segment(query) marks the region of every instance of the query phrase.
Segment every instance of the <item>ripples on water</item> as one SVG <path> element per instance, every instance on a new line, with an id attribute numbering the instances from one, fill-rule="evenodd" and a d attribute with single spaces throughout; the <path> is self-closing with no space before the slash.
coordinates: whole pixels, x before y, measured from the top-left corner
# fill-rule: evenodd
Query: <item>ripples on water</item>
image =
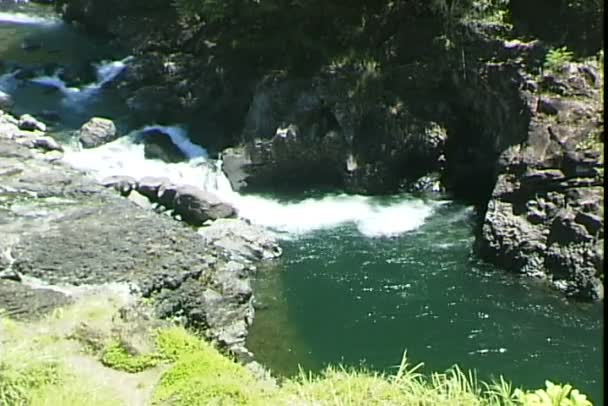
<path id="1" fill-rule="evenodd" d="M 249 344 L 260 359 L 282 374 L 296 373 L 298 364 L 316 371 L 328 363 L 342 363 L 393 372 L 405 349 L 413 363 L 425 362 L 426 371 L 441 371 L 457 363 L 464 368 L 476 368 L 480 378 L 488 380 L 500 374 L 520 385 L 530 388 L 543 387 L 545 379 L 574 384 L 596 400 L 601 399 L 603 309 L 601 305 L 571 303 L 533 281 L 527 281 L 479 263 L 471 256 L 473 217 L 472 209 L 449 203 L 437 208 L 425 224 L 413 231 L 394 238 L 364 238 L 356 228 L 347 226 L 313 233 L 285 242 L 284 258 L 275 268 L 259 274 L 256 289 L 258 300 L 269 307 L 257 312 Z"/>

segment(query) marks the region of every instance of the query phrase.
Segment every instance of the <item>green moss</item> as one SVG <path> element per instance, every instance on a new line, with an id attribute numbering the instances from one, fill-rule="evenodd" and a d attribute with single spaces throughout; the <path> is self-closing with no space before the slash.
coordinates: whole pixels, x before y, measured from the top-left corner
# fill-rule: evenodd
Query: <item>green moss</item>
<path id="1" fill-rule="evenodd" d="M 125 348 L 124 344 L 114 340 L 104 349 L 100 358 L 103 365 L 114 369 L 131 373 L 136 373 L 157 366 L 162 359 L 161 355 L 155 354 L 133 354 Z"/>

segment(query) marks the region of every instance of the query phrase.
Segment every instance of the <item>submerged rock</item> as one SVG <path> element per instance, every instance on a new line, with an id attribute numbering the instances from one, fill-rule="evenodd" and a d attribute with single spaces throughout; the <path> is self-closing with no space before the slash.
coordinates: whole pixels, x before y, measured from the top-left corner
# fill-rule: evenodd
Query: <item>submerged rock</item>
<path id="1" fill-rule="evenodd" d="M 78 135 L 79 140 L 83 148 L 93 148 L 112 141 L 117 138 L 117 131 L 114 123 L 111 119 L 97 117 L 93 117 L 80 128 Z"/>

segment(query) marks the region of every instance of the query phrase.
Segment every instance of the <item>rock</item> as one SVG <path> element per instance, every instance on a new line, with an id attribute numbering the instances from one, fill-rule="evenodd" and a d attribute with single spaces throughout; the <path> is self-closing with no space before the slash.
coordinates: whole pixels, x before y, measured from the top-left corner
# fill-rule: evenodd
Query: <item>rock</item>
<path id="1" fill-rule="evenodd" d="M 130 192 L 135 189 L 137 185 L 137 181 L 133 178 L 128 176 L 111 176 L 103 179 L 100 183 L 104 186 L 113 188 L 117 191 L 122 195 L 125 196 L 129 195 Z"/>
<path id="2" fill-rule="evenodd" d="M 238 191 L 244 189 L 248 186 L 248 176 L 249 178 L 248 168 L 251 164 L 251 161 L 243 148 L 229 148 L 221 152 L 222 170 L 230 182 L 231 186 L 234 191 Z"/>
<path id="3" fill-rule="evenodd" d="M 218 219 L 208 226 L 202 227 L 197 231 L 208 244 L 221 248 L 227 251 L 237 260 L 245 260 L 250 262 L 277 258 L 283 253 L 275 237 L 268 231 L 262 227 L 252 225 L 241 219 Z"/>
<path id="4" fill-rule="evenodd" d="M 27 131 L 37 131 L 46 132 L 46 125 L 38 120 L 32 116 L 28 114 L 24 114 L 20 116 L 18 124 L 19 129 Z"/>
<path id="5" fill-rule="evenodd" d="M 601 238 L 603 235 L 603 218 L 597 215 L 589 213 L 582 212 L 578 212 L 574 219 L 575 222 L 584 226 L 587 230 L 590 235 L 594 235 L 598 234 Z"/>
<path id="6" fill-rule="evenodd" d="M 85 63 L 74 64 L 62 67 L 62 68 L 59 74 L 60 79 L 64 81 L 68 87 L 79 87 L 89 83 L 94 83 L 97 79 L 97 74 L 95 66 L 89 62 L 83 62 Z"/>
<path id="7" fill-rule="evenodd" d="M 537 107 L 537 111 L 545 114 L 552 115 L 556 115 L 559 113 L 559 109 L 557 105 L 553 101 L 543 98 L 539 98 Z"/>
<path id="8" fill-rule="evenodd" d="M 176 188 L 175 197 L 172 208 L 175 214 L 180 215 L 183 221 L 198 227 L 208 220 L 215 220 L 221 218 L 236 217 L 236 210 L 227 203 L 223 202 L 216 196 L 210 193 L 191 186 L 180 186 Z"/>
<path id="9" fill-rule="evenodd" d="M 4 280 L 0 278 L 0 307 L 2 316 L 7 316 L 13 319 L 20 320 L 34 320 L 50 313 L 55 309 L 66 306 L 71 303 L 71 299 L 64 294 L 51 289 L 36 288 L 11 280 Z"/>
<path id="10" fill-rule="evenodd" d="M 50 137 L 36 137 L 32 142 L 32 147 L 41 149 L 45 151 L 58 151 L 63 152 L 63 147 L 56 141 Z"/>
<path id="11" fill-rule="evenodd" d="M 11 96 L 8 94 L 0 90 L 0 110 L 10 110 L 13 106 L 14 103 Z"/>
<path id="12" fill-rule="evenodd" d="M 83 147 L 84 148 L 93 148 L 112 141 L 117 138 L 117 131 L 114 123 L 111 119 L 97 117 L 93 117 L 81 127 L 78 134 L 79 140 Z"/>
<path id="13" fill-rule="evenodd" d="M 134 190 L 132 190 L 128 195 L 128 200 L 132 202 L 139 207 L 143 209 L 149 210 L 153 210 L 154 208 L 153 204 L 150 201 L 147 197 L 141 194 Z"/>
<path id="14" fill-rule="evenodd" d="M 174 320 L 178 318 L 186 325 L 202 329 L 205 335 L 215 338 L 229 349 L 243 348 L 248 329 L 253 319 L 253 302 L 250 280 L 253 266 L 234 262 L 237 254 L 209 244 L 191 228 L 148 209 L 143 209 L 96 182 L 93 178 L 74 169 L 61 162 L 51 162 L 12 139 L 12 131 L 18 131 L 11 117 L 0 113 L 0 197 L 9 204 L 0 208 L 0 307 L 16 318 L 37 317 L 71 301 L 62 291 L 84 285 L 119 284 L 142 296 L 155 298 L 151 302 L 157 315 Z M 126 178 L 110 178 L 101 182 L 123 190 L 132 187 L 134 180 Z M 23 281 L 39 280 L 39 285 L 51 287 L 45 290 L 13 281 L 19 278 Z M 144 196 L 139 196 L 140 203 L 150 204 Z M 15 129 L 6 132 L 5 127 Z"/>
<path id="15" fill-rule="evenodd" d="M 157 199 L 158 203 L 167 208 L 172 208 L 174 204 L 177 191 L 176 186 L 168 183 L 164 183 L 159 186 L 157 193 Z"/>
<path id="16" fill-rule="evenodd" d="M 21 275 L 17 272 L 9 268 L 9 269 L 0 270 L 0 279 L 9 280 L 17 282 L 21 282 L 23 280 L 22 279 Z"/>
<path id="17" fill-rule="evenodd" d="M 144 177 L 137 182 L 136 190 L 140 193 L 145 196 L 149 199 L 154 202 L 158 202 L 159 193 L 159 189 L 164 185 L 171 185 L 171 181 L 167 178 L 157 177 Z"/>
<path id="18" fill-rule="evenodd" d="M 433 174 L 426 175 L 418 179 L 412 183 L 407 185 L 407 191 L 411 193 L 440 193 L 445 190 L 441 184 L 441 177 L 439 173 L 431 173 Z"/>
<path id="19" fill-rule="evenodd" d="M 187 160 L 187 157 L 180 148 L 175 145 L 169 135 L 157 129 L 153 129 L 145 132 L 138 139 L 138 143 L 144 143 L 144 153 L 146 158 L 151 159 L 158 159 L 170 163 L 181 162 Z"/>

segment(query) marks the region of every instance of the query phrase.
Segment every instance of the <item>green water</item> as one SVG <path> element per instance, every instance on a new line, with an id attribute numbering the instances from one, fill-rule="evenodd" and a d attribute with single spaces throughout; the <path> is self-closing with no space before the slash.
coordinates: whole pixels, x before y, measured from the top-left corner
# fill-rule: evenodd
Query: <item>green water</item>
<path id="1" fill-rule="evenodd" d="M 488 380 L 502 374 L 517 385 L 527 388 L 543 388 L 545 379 L 572 384 L 584 391 L 598 404 L 603 403 L 603 305 L 571 303 L 538 284 L 477 263 L 471 256 L 473 217 L 470 210 L 455 204 L 440 207 L 422 228 L 395 238 L 365 238 L 353 227 L 346 226 L 317 232 L 284 242 L 284 258 L 258 275 L 255 285 L 258 308 L 248 344 L 258 359 L 280 375 L 293 375 L 300 364 L 304 369 L 318 370 L 328 363 L 362 366 L 393 373 L 405 349 L 412 363 L 425 362 L 425 372 L 442 371 L 457 363 L 464 368 L 475 369 L 481 379 Z"/>

